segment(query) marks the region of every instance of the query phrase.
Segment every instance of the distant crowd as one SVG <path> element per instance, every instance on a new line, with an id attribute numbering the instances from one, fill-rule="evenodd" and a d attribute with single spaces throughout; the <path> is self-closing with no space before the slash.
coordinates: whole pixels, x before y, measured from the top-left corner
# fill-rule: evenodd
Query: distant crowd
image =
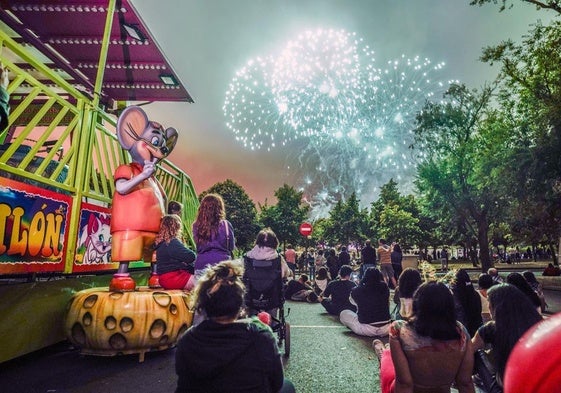
<path id="1" fill-rule="evenodd" d="M 196 250 L 186 247 L 182 238 L 181 205 L 170 204 L 155 245 L 155 258 L 161 286 L 165 289 L 182 289 L 192 292 L 195 314 L 193 325 L 178 342 L 176 355 L 177 393 L 220 391 L 235 385 L 237 391 L 295 392 L 295 386 L 284 378 L 282 360 L 270 321 L 278 321 L 278 307 L 261 309 L 257 303 L 248 308 L 247 265 L 254 269 L 273 267 L 274 275 L 255 275 L 262 290 L 258 300 L 265 305 L 268 296 L 277 296 L 265 278 L 280 283 L 280 292 L 285 300 L 320 303 L 324 310 L 356 334 L 373 338 L 372 346 L 379 360 L 381 392 L 449 392 L 452 386 L 462 393 L 475 391 L 474 385 L 486 392 L 530 392 L 538 391 L 529 385 L 524 390 L 520 389 L 521 371 L 508 371 L 531 356 L 528 352 L 513 360 L 510 356 L 526 333 L 544 320 L 543 313 L 548 306 L 540 284 L 532 272 L 510 273 L 504 278 L 493 268 L 473 280 L 465 269 L 451 270 L 443 263 L 440 275 L 427 275 L 412 267 L 402 268 L 403 256 L 399 245 L 379 238 L 375 248 L 369 240 L 353 259 L 345 246 L 338 253 L 333 249 L 309 249 L 299 253 L 290 245 L 281 253 L 277 235 L 269 228 L 262 229 L 256 237 L 255 246 L 239 260 L 234 260 L 235 238 L 234 229 L 225 217 L 224 203 L 219 195 L 209 193 L 202 200 L 192 229 Z M 550 264 L 543 275 L 559 275 L 559 269 Z M 556 337 L 561 335 L 561 322 L 548 331 Z M 542 377 L 539 383 L 555 377 L 555 375 Z M 422 277 L 434 277 L 427 281 Z"/>

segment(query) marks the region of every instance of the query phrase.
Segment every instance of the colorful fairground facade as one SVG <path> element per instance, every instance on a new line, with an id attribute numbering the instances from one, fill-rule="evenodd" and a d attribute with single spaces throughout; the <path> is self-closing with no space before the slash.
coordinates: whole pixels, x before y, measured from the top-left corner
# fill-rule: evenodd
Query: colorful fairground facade
<path id="1" fill-rule="evenodd" d="M 111 225 L 116 169 L 135 161 L 134 154 L 120 142 L 116 130 L 119 117 L 125 108 L 140 103 L 160 101 L 194 102 L 130 0 L 26 1 L 0 0 L 0 62 L 9 75 L 9 82 L 4 91 L 9 97 L 9 114 L 6 127 L 0 130 L 0 345 L 0 363 L 67 339 L 82 347 L 85 353 L 108 355 L 145 352 L 173 345 L 175 336 L 191 323 L 185 293 L 172 293 L 148 287 L 151 263 L 140 260 L 127 262 L 124 271 L 133 277 L 136 287 L 109 290 L 109 284 L 124 263 L 112 258 L 113 243 Z M 162 155 L 158 158 L 155 176 L 167 200 L 175 200 L 183 203 L 182 217 L 185 227 L 190 228 L 199 204 L 190 177 Z M 121 310 L 103 311 L 98 308 L 117 299 L 122 302 L 132 302 L 141 313 L 154 315 L 152 321 L 141 321 Z M 146 305 L 136 298 L 136 294 L 147 297 Z M 138 141 L 143 130 L 132 130 Z M 136 335 L 137 344 L 131 344 L 131 334 Z M 164 119 L 153 119 L 168 127 Z M 131 217 L 144 212 L 130 211 Z M 180 129 L 176 138 L 182 138 Z"/>

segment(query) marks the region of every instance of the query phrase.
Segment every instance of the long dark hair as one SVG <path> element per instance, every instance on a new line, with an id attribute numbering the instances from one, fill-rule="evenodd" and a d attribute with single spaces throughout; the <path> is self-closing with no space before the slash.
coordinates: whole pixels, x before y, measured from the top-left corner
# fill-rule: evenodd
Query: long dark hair
<path id="1" fill-rule="evenodd" d="M 409 268 L 405 268 L 399 277 L 398 284 L 399 296 L 402 298 L 412 298 L 415 291 L 422 283 L 422 278 L 420 273 L 417 269 Z"/>
<path id="2" fill-rule="evenodd" d="M 419 286 L 413 297 L 413 312 L 414 316 L 413 323 L 414 330 L 420 335 L 439 340 L 453 340 L 461 338 L 457 326 L 453 295 L 445 284 L 437 282 L 427 282 Z"/>
<path id="3" fill-rule="evenodd" d="M 541 302 L 538 295 L 536 293 L 525 278 L 520 273 L 514 272 L 508 275 L 506 279 L 506 283 L 513 285 L 523 292 L 529 299 L 533 303 L 535 307 L 541 307 Z"/>
<path id="4" fill-rule="evenodd" d="M 452 288 L 454 296 L 462 310 L 465 318 L 458 318 L 465 326 L 472 337 L 483 322 L 481 314 L 482 309 L 480 297 L 472 285 L 471 279 L 466 270 L 460 268 L 455 275 L 456 280 Z"/>
<path id="5" fill-rule="evenodd" d="M 370 267 L 365 271 L 362 279 L 359 285 L 375 289 L 376 292 L 382 292 L 389 291 L 388 285 L 384 282 L 382 274 L 378 269 L 374 267 Z"/>
<path id="6" fill-rule="evenodd" d="M 495 359 L 495 365 L 499 375 L 503 375 L 508 357 L 512 349 L 519 339 L 529 328 L 542 319 L 536 308 L 524 293 L 514 286 L 510 284 L 499 284 L 492 287 L 488 290 L 488 298 L 492 315 L 495 325 L 495 337 L 493 347 L 493 351 Z"/>
<path id="7" fill-rule="evenodd" d="M 193 226 L 197 228 L 195 242 L 198 244 L 205 244 L 214 238 L 218 232 L 220 222 L 225 219 L 226 215 L 224 202 L 222 197 L 218 194 L 211 193 L 204 196 L 200 203 L 198 210 L 196 219 Z"/>

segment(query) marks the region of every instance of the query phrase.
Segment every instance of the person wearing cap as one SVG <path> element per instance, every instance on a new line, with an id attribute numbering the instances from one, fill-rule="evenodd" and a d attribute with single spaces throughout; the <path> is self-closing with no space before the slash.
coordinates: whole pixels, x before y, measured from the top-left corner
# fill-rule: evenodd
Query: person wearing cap
<path id="1" fill-rule="evenodd" d="M 349 299 L 351 290 L 357 285 L 350 279 L 353 269 L 348 265 L 343 265 L 339 270 L 339 278 L 330 282 L 323 293 L 319 298 L 322 305 L 329 314 L 338 316 L 343 310 L 347 309 L 356 312 L 356 306 L 350 303 Z"/>

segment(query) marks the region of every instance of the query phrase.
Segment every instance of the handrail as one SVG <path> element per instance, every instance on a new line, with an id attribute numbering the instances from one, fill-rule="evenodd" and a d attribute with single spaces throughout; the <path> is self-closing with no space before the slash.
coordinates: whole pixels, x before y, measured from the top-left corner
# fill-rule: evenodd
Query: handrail
<path id="1" fill-rule="evenodd" d="M 35 57 L 25 46 L 18 43 L 0 28 L 0 60 L 10 73 L 10 82 L 8 89 L 13 101 L 7 129 L 0 133 L 0 177 L 9 178 L 68 195 L 72 198 L 72 218 L 67 227 L 69 233 L 67 254 L 63 273 L 72 273 L 76 242 L 79 236 L 79 210 L 84 201 L 109 208 L 115 191 L 113 176 L 117 166 L 131 162 L 130 154 L 122 149 L 115 134 L 116 116 L 97 106 L 95 100 L 76 89 L 39 57 Z M 183 217 L 184 225 L 188 230 L 185 234 L 190 246 L 194 246 L 190 231 L 198 206 L 198 200 L 190 177 L 168 160 L 162 160 L 156 176 L 163 186 L 169 200 L 177 200 L 184 205 Z"/>

